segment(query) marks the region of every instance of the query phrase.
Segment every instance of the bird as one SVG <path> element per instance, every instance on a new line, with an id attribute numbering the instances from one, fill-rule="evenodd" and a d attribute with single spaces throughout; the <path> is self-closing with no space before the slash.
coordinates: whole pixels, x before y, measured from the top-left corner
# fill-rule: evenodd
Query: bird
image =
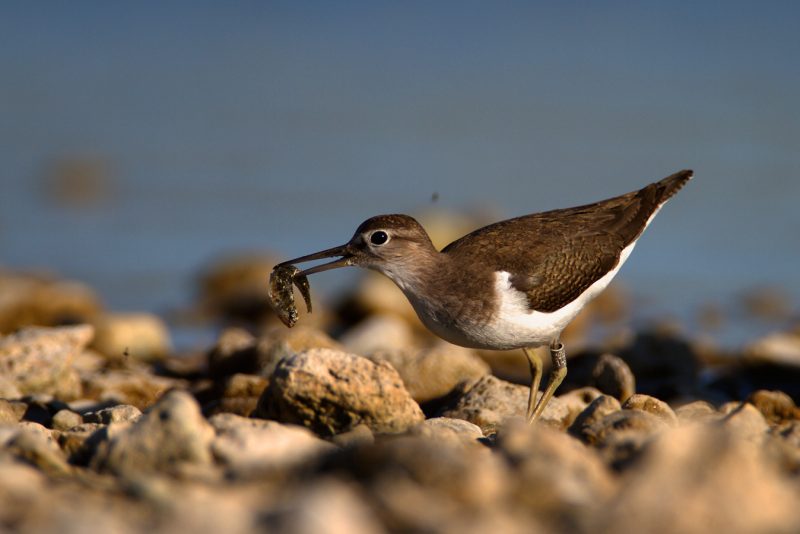
<path id="1" fill-rule="evenodd" d="M 531 423 L 539 418 L 567 373 L 566 349 L 559 339 L 563 330 L 584 306 L 605 289 L 628 258 L 639 238 L 665 203 L 693 177 L 693 170 L 683 170 L 635 191 L 585 205 L 530 214 L 494 223 L 476 230 L 437 250 L 422 225 L 411 216 L 400 214 L 378 215 L 363 221 L 346 244 L 280 263 L 275 268 L 333 257 L 338 259 L 299 271 L 305 276 L 341 267 L 356 266 L 381 272 L 394 282 L 405 295 L 423 324 L 432 332 L 448 342 L 468 348 L 502 350 L 522 349 L 530 365 L 531 379 L 526 418 Z M 549 345 L 552 368 L 545 388 L 537 403 L 537 396 L 543 373 L 543 363 L 535 348 Z"/>

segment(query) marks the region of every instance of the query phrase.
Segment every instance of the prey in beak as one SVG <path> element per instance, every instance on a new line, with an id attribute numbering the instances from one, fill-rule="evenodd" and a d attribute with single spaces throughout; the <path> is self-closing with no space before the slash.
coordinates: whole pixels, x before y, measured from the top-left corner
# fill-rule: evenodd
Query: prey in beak
<path id="1" fill-rule="evenodd" d="M 348 245 L 343 245 L 283 262 L 275 266 L 270 276 L 269 290 L 268 292 L 271 306 L 283 323 L 290 328 L 296 324 L 298 315 L 294 300 L 293 286 L 296 286 L 303 296 L 308 313 L 312 311 L 310 292 L 310 287 L 307 277 L 308 275 L 328 270 L 352 265 L 353 256 Z M 294 264 L 338 256 L 339 259 L 300 271 Z"/>

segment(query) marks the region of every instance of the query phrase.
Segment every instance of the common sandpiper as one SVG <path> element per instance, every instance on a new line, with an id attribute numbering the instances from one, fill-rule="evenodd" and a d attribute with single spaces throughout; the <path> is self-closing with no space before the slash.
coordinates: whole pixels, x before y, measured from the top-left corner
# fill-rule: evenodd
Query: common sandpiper
<path id="1" fill-rule="evenodd" d="M 529 361 L 532 377 L 527 413 L 528 422 L 537 420 L 567 373 L 565 348 L 560 341 L 561 332 L 583 307 L 606 287 L 627 259 L 639 238 L 663 205 L 693 177 L 692 170 L 683 170 L 639 190 L 587 205 L 526 215 L 485 226 L 453 242 L 440 251 L 435 248 L 423 227 L 412 216 L 396 214 L 375 216 L 364 221 L 346 244 L 281 263 L 277 267 L 332 257 L 339 259 L 301 271 L 306 275 L 346 266 L 357 266 L 379 271 L 390 278 L 403 292 L 426 327 L 445 340 L 464 347 L 500 350 L 522 349 Z M 549 344 L 552 369 L 543 395 L 536 401 L 542 375 L 542 360 L 533 348 Z"/>

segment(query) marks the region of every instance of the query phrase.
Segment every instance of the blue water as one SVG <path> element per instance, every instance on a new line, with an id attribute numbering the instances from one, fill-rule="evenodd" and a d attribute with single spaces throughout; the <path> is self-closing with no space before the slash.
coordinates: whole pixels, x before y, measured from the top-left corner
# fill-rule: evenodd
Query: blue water
<path id="1" fill-rule="evenodd" d="M 753 285 L 781 286 L 796 300 L 800 292 L 797 270 L 800 247 L 800 159 L 800 45 L 796 25 L 800 11 L 796 3 L 506 3 L 332 3 L 254 2 L 139 5 L 105 2 L 8 3 L 0 9 L 0 264 L 19 268 L 44 267 L 93 285 L 111 308 L 161 310 L 190 302 L 196 271 L 213 257 L 238 250 L 269 250 L 287 258 L 345 242 L 362 219 L 381 212 L 424 212 L 438 193 L 438 209 L 491 211 L 502 217 L 584 203 L 631 190 L 683 168 L 694 168 L 697 178 L 658 215 L 618 278 L 655 311 L 684 315 L 702 302 L 726 302 Z M 80 209 L 54 200 L 45 180 L 53 164 L 66 158 L 99 158 L 107 167 L 110 182 L 105 200 Z M 331 272 L 317 283 L 321 291 L 330 291 L 352 278 Z"/>

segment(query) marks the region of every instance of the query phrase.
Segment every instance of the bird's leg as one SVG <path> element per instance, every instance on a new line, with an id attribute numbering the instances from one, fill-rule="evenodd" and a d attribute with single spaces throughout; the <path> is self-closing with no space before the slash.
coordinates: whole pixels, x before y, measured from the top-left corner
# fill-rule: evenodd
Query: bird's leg
<path id="1" fill-rule="evenodd" d="M 534 421 L 540 417 L 552 396 L 567 374 L 566 357 L 564 346 L 560 342 L 557 337 L 551 344 L 550 349 L 552 363 L 552 367 L 547 385 L 541 398 L 535 408 L 532 415 L 529 419 L 529 422 Z"/>
<path id="2" fill-rule="evenodd" d="M 543 364 L 539 355 L 533 348 L 525 347 L 522 349 L 529 362 L 531 372 L 532 380 L 529 396 L 526 418 L 528 422 L 531 422 L 533 417 L 534 411 L 536 404 L 536 398 L 541 380 L 543 368 Z"/>

